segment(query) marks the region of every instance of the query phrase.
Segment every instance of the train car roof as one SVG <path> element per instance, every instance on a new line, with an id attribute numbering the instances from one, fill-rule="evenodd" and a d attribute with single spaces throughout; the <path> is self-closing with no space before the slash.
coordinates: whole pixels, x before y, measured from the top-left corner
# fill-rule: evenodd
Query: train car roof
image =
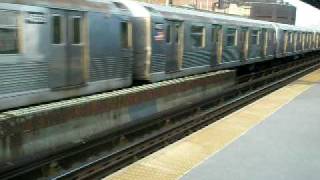
<path id="1" fill-rule="evenodd" d="M 109 6 L 110 2 L 106 1 L 92 0 L 1 0 L 0 4 L 1 3 L 4 3 L 17 4 L 35 6 L 45 7 L 54 8 L 69 9 L 74 10 L 89 11 L 89 10 L 106 12 L 113 6 Z"/>
<path id="2" fill-rule="evenodd" d="M 126 6 L 126 7 L 130 12 L 132 16 L 137 17 L 150 17 L 150 12 L 145 8 L 138 3 L 134 1 L 124 0 L 111 0 L 113 1 L 107 0 L 103 0 L 101 1 L 106 1 L 114 3 L 120 3 L 125 6 Z"/>
<path id="3" fill-rule="evenodd" d="M 300 31 L 308 32 L 312 32 L 315 31 L 311 28 L 305 27 L 301 27 L 287 24 L 275 23 L 275 24 L 279 29 L 284 30 Z"/>
<path id="4" fill-rule="evenodd" d="M 170 19 L 183 20 L 192 18 L 201 20 L 202 21 L 211 21 L 209 22 L 216 21 L 216 23 L 226 24 L 225 23 L 235 22 L 241 24 L 245 24 L 246 26 L 250 26 L 269 27 L 269 28 L 273 27 L 272 23 L 258 20 L 248 19 L 248 18 L 232 16 L 219 14 L 211 12 L 206 12 L 200 11 L 193 9 L 188 9 L 180 7 L 164 6 L 157 5 L 145 3 L 138 3 L 145 7 L 149 10 L 155 11 L 159 11 L 164 17 L 165 18 Z"/>

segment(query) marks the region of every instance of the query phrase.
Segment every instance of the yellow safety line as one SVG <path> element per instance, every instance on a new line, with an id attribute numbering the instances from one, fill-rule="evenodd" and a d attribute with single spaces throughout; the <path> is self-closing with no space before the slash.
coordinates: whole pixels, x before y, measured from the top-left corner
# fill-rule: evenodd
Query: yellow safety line
<path id="1" fill-rule="evenodd" d="M 320 70 L 317 70 L 288 85 L 256 101 L 222 119 L 195 133 L 163 149 L 158 151 L 115 173 L 104 179 L 107 180 L 139 180 L 178 179 L 181 177 L 193 168 L 234 141 L 247 132 L 252 128 L 263 121 L 272 114 L 299 95 L 310 88 L 320 80 Z"/>

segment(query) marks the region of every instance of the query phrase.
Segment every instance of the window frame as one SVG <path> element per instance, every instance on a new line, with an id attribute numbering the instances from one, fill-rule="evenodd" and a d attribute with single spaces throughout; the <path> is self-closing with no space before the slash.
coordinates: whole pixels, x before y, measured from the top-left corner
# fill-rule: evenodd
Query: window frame
<path id="1" fill-rule="evenodd" d="M 12 53 L 1 53 L 1 50 L 0 52 L 0 56 L 16 56 L 21 54 L 20 34 L 18 26 L 19 21 L 19 17 L 20 13 L 18 11 L 12 10 L 0 10 L 2 12 L 9 12 L 13 14 L 15 14 L 15 20 L 16 18 L 15 24 L 0 24 L 0 29 L 10 30 L 14 30 L 16 36 L 15 43 L 16 46 L 14 50 L 16 52 Z"/>
<path id="2" fill-rule="evenodd" d="M 206 26 L 202 25 L 191 25 L 190 32 L 190 37 L 192 41 L 192 47 L 195 48 L 205 48 L 206 46 Z M 201 40 L 200 46 L 195 46 L 194 39 L 195 36 L 200 36 L 196 33 L 202 34 L 201 35 L 199 39 Z M 201 28 L 202 32 L 201 33 L 197 32 L 193 32 L 193 28 Z"/>
<path id="3" fill-rule="evenodd" d="M 175 38 L 174 41 L 174 43 L 179 44 L 180 46 L 181 42 L 181 32 L 182 24 L 175 22 L 174 25 L 174 29 L 173 33 Z"/>
<path id="4" fill-rule="evenodd" d="M 171 44 L 173 42 L 172 39 L 172 35 L 173 29 L 172 24 L 166 24 L 165 33 L 165 41 L 167 44 Z"/>
<path id="5" fill-rule="evenodd" d="M 251 37 L 250 44 L 253 45 L 260 45 L 260 32 L 261 34 L 260 30 L 256 29 L 252 29 L 251 31 L 251 35 L 250 39 Z M 253 41 L 253 37 L 256 37 L 255 42 Z M 256 35 L 253 34 L 253 32 L 256 32 Z"/>
<path id="6" fill-rule="evenodd" d="M 54 45 L 64 45 L 65 43 L 65 30 L 64 32 L 65 26 L 65 17 L 60 14 L 52 14 L 51 17 L 51 44 Z M 55 43 L 54 40 L 55 39 L 54 37 L 55 35 L 54 30 L 53 26 L 54 28 L 54 23 L 53 18 L 56 18 L 54 17 L 59 17 L 60 19 L 60 41 L 59 43 Z"/>
<path id="7" fill-rule="evenodd" d="M 226 30 L 226 47 L 236 47 L 238 44 L 238 29 L 235 27 L 228 27 Z M 229 39 L 230 34 L 229 32 L 230 30 L 234 30 L 233 36 L 232 37 L 234 38 L 232 43 L 230 46 Z"/>
<path id="8" fill-rule="evenodd" d="M 128 21 L 121 21 L 120 24 L 120 32 L 121 32 L 120 34 L 121 38 L 120 42 L 122 50 L 123 49 L 131 49 L 133 45 L 132 42 L 132 23 Z M 123 24 L 125 24 L 126 28 L 126 41 L 125 39 L 126 43 L 124 47 L 123 45 L 123 40 L 124 42 L 122 30 Z"/>
<path id="9" fill-rule="evenodd" d="M 72 26 L 71 27 L 72 37 L 71 41 L 72 40 L 71 44 L 74 45 L 82 45 L 83 43 L 83 31 L 82 33 L 83 29 L 82 27 L 83 25 L 83 20 L 82 16 L 71 16 L 71 18 L 70 18 Z M 75 25 L 74 27 L 75 23 L 74 25 L 75 20 L 74 22 L 75 19 L 79 19 L 79 42 L 77 43 L 75 43 Z"/>
<path id="10" fill-rule="evenodd" d="M 272 30 L 268 30 L 267 33 L 268 31 L 268 44 L 271 43 L 273 43 L 274 37 L 273 38 L 274 34 Z"/>
<path id="11" fill-rule="evenodd" d="M 292 31 L 289 31 L 288 34 L 288 43 L 290 43 L 290 46 L 293 41 L 292 36 Z"/>
<path id="12" fill-rule="evenodd" d="M 219 39 L 221 35 L 222 31 L 221 32 L 222 28 L 222 25 L 216 24 L 212 24 L 211 27 L 211 43 L 216 44 L 219 42 Z"/>

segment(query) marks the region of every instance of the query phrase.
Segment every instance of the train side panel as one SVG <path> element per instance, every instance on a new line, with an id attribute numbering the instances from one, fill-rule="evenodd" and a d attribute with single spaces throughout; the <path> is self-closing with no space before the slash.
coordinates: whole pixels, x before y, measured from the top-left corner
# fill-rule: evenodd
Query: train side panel
<path id="1" fill-rule="evenodd" d="M 128 14 L 111 12 L 107 13 L 50 8 L 22 5 L 4 4 L 0 4 L 0 12 L 2 16 L 0 18 L 1 34 L 0 41 L 3 47 L 0 56 L 0 81 L 1 85 L 0 90 L 0 110 L 67 98 L 89 94 L 118 88 L 127 87 L 132 84 L 132 40 L 131 36 L 132 30 L 130 19 Z"/>

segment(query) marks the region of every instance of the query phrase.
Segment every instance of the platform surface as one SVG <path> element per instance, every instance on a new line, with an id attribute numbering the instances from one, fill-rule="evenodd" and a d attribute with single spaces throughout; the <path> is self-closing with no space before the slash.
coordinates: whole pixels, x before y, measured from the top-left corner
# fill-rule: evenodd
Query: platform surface
<path id="1" fill-rule="evenodd" d="M 320 179 L 320 83 L 320 70 L 317 70 L 239 110 L 199 131 L 113 174 L 105 179 L 121 179 L 125 180 L 144 179 L 171 179 L 194 180 L 268 180 L 272 179 L 281 180 Z"/>
<path id="2" fill-rule="evenodd" d="M 320 85 L 317 84 L 296 98 L 269 117 L 250 131 L 221 151 L 215 154 L 185 175 L 181 180 L 211 180 L 215 179 L 220 180 L 296 180 L 320 180 Z"/>

